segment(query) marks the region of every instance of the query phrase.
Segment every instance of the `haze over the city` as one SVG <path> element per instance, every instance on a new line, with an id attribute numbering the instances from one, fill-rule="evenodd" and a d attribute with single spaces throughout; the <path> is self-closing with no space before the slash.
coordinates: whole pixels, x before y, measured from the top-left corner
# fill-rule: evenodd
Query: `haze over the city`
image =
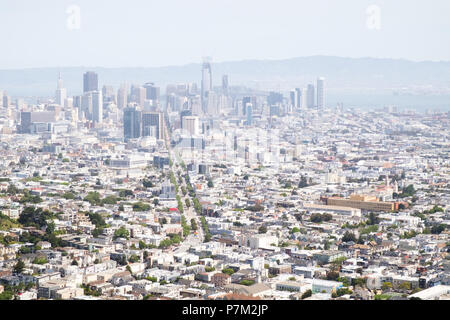
<path id="1" fill-rule="evenodd" d="M 0 36 L 4 42 L 0 64 L 0 69 L 82 66 L 91 67 L 150 67 L 196 63 L 202 56 L 213 56 L 215 62 L 251 59 L 281 59 L 317 55 L 326 55 L 348 57 L 399 58 L 417 61 L 428 60 L 437 61 L 450 61 L 450 43 L 448 39 L 450 3 L 446 0 L 422 1 L 343 0 L 293 1 L 289 0 L 271 1 L 266 0 L 224 1 L 212 0 L 124 1 L 50 0 L 32 1 L 20 0 L 2 2 Z"/>

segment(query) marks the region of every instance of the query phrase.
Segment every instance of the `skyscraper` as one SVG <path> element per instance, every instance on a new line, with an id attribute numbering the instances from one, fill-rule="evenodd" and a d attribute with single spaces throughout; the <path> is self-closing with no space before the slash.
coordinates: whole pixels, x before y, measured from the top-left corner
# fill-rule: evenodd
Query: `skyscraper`
<path id="1" fill-rule="evenodd" d="M 152 100 L 154 103 L 155 105 L 160 99 L 160 88 L 155 86 L 155 85 L 156 84 L 148 82 L 150 83 L 146 83 L 143 87 L 145 88 L 146 92 L 146 99 L 148 100 Z"/>
<path id="2" fill-rule="evenodd" d="M 247 123 L 249 126 L 253 125 L 253 107 L 251 103 L 247 103 L 246 106 Z"/>
<path id="3" fill-rule="evenodd" d="M 135 102 L 139 105 L 142 106 L 144 106 L 147 95 L 146 90 L 144 87 L 136 86 L 132 86 L 131 91 L 131 102 Z"/>
<path id="4" fill-rule="evenodd" d="M 21 112 L 21 119 L 20 132 L 23 133 L 30 133 L 31 120 L 31 116 L 32 112 L 28 112 Z"/>
<path id="5" fill-rule="evenodd" d="M 122 85 L 119 89 L 118 91 L 117 98 L 117 105 L 119 109 L 122 109 L 126 107 L 128 103 L 128 97 L 126 85 Z"/>
<path id="6" fill-rule="evenodd" d="M 142 136 L 153 136 L 152 132 L 154 132 L 154 136 L 158 139 L 163 139 L 163 122 L 164 118 L 162 112 L 143 112 L 142 115 Z"/>
<path id="7" fill-rule="evenodd" d="M 92 94 L 89 92 L 88 92 L 84 94 L 81 99 L 81 110 L 82 116 L 83 116 L 88 120 L 92 120 Z"/>
<path id="8" fill-rule="evenodd" d="M 180 112 L 180 116 L 181 128 L 184 129 L 183 124 L 183 117 L 190 116 L 192 116 L 192 111 L 188 109 L 187 110 L 183 110 Z"/>
<path id="9" fill-rule="evenodd" d="M 114 89 L 113 86 L 108 86 L 104 85 L 102 89 L 102 91 L 103 99 L 104 103 L 117 103 L 116 100 L 116 94 Z"/>
<path id="10" fill-rule="evenodd" d="M 294 109 L 295 107 L 296 109 L 296 105 L 298 100 L 297 96 L 298 92 L 295 90 L 291 90 L 290 93 L 290 103 Z"/>
<path id="11" fill-rule="evenodd" d="M 212 89 L 212 73 L 211 69 L 210 58 L 205 58 L 202 67 L 202 77 L 201 94 L 202 106 L 203 112 L 206 112 L 208 100 L 208 95 L 209 93 Z"/>
<path id="12" fill-rule="evenodd" d="M 9 108 L 10 104 L 11 104 L 11 100 L 10 97 L 9 97 L 7 92 L 5 91 L 3 94 L 2 100 L 3 102 L 3 107 L 5 108 Z"/>
<path id="13" fill-rule="evenodd" d="M 92 121 L 99 124 L 103 122 L 103 101 L 102 92 L 97 91 L 93 91 L 95 92 L 92 92 Z"/>
<path id="14" fill-rule="evenodd" d="M 307 107 L 310 108 L 310 109 L 315 107 L 315 88 L 313 84 L 309 84 L 307 88 Z"/>
<path id="15" fill-rule="evenodd" d="M 301 90 L 300 88 L 299 107 L 301 109 L 306 109 L 307 107 L 307 90 L 303 88 Z"/>
<path id="16" fill-rule="evenodd" d="M 206 113 L 209 115 L 213 116 L 217 116 L 218 115 L 220 111 L 218 107 L 219 107 L 219 100 L 217 94 L 213 91 L 209 91 L 207 99 L 207 106 Z"/>
<path id="17" fill-rule="evenodd" d="M 140 137 L 141 135 L 141 112 L 139 111 L 134 107 L 125 107 L 124 110 L 123 124 L 124 128 L 124 140 L 127 141 L 130 139 L 135 139 Z"/>
<path id="18" fill-rule="evenodd" d="M 57 86 L 56 94 L 55 98 L 55 102 L 62 107 L 66 106 L 65 105 L 65 100 L 67 97 L 67 92 L 65 88 L 63 88 L 63 82 L 61 78 L 61 73 L 59 73 L 58 81 Z"/>
<path id="19" fill-rule="evenodd" d="M 324 83 L 325 79 L 321 77 L 317 79 L 317 108 L 320 109 L 324 108 L 325 104 L 324 97 Z"/>
<path id="20" fill-rule="evenodd" d="M 280 103 L 280 105 L 283 101 L 283 96 L 281 93 L 277 92 L 269 92 L 269 96 L 267 98 L 267 102 L 269 106 L 274 105 L 278 103 Z"/>
<path id="21" fill-rule="evenodd" d="M 177 95 L 174 93 L 170 93 L 170 94 L 166 96 L 166 110 L 168 110 L 168 112 L 173 111 L 179 111 L 177 110 L 178 108 L 177 99 Z"/>
<path id="22" fill-rule="evenodd" d="M 230 95 L 229 94 L 229 90 L 228 88 L 229 86 L 229 82 L 228 75 L 223 75 L 222 80 L 222 93 L 226 96 Z"/>
<path id="23" fill-rule="evenodd" d="M 74 108 L 78 108 L 79 110 L 80 111 L 81 111 L 82 103 L 82 96 L 73 96 L 73 106 Z"/>
<path id="24" fill-rule="evenodd" d="M 182 128 L 188 132 L 192 135 L 198 135 L 199 133 L 199 118 L 196 116 L 184 116 L 182 119 Z"/>
<path id="25" fill-rule="evenodd" d="M 244 117 L 247 113 L 247 104 L 252 102 L 252 97 L 246 96 L 248 97 L 243 97 L 242 104 L 242 115 L 244 115 Z"/>
<path id="26" fill-rule="evenodd" d="M 87 71 L 89 72 L 84 73 L 83 80 L 83 91 L 84 93 L 94 91 L 98 91 L 98 77 L 97 73 L 91 71 Z"/>

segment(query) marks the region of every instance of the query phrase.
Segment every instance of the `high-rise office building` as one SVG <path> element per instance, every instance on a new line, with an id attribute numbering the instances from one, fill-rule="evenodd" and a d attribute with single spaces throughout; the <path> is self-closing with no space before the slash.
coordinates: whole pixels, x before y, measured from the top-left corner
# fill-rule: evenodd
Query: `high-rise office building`
<path id="1" fill-rule="evenodd" d="M 32 125 L 36 123 L 48 128 L 48 123 L 54 123 L 56 120 L 56 113 L 47 111 L 43 112 L 36 112 L 24 111 L 20 113 L 21 124 L 20 125 L 20 133 L 32 133 Z"/>
<path id="2" fill-rule="evenodd" d="M 199 118 L 196 116 L 184 116 L 182 119 L 182 128 L 188 132 L 189 132 L 190 135 L 198 135 L 199 133 Z"/>
<path id="3" fill-rule="evenodd" d="M 222 93 L 226 96 L 230 95 L 229 94 L 229 80 L 228 75 L 223 75 L 222 80 Z"/>
<path id="4" fill-rule="evenodd" d="M 73 96 L 73 106 L 74 108 L 78 108 L 79 110 L 80 111 L 81 111 L 82 101 L 82 96 Z"/>
<path id="5" fill-rule="evenodd" d="M 197 83 L 190 83 L 188 84 L 187 93 L 189 95 L 197 95 L 199 94 L 198 89 Z"/>
<path id="6" fill-rule="evenodd" d="M 146 98 L 147 100 L 151 100 L 156 104 L 160 99 L 160 88 L 154 85 L 156 84 L 153 83 L 146 83 L 143 87 L 145 88 L 146 92 Z"/>
<path id="7" fill-rule="evenodd" d="M 205 58 L 202 67 L 202 75 L 201 92 L 202 106 L 203 112 L 206 112 L 209 92 L 212 90 L 212 74 L 210 60 L 209 58 Z"/>
<path id="8" fill-rule="evenodd" d="M 146 88 L 139 86 L 132 86 L 131 91 L 131 102 L 135 102 L 140 106 L 144 106 L 147 95 L 147 91 Z"/>
<path id="9" fill-rule="evenodd" d="M 162 112 L 143 112 L 142 115 L 142 136 L 152 136 L 152 132 L 156 133 L 154 134 L 155 138 L 159 139 L 163 139 L 164 118 Z"/>
<path id="10" fill-rule="evenodd" d="M 20 132 L 23 133 L 29 133 L 31 132 L 30 127 L 32 122 L 31 120 L 31 116 L 32 112 L 21 112 L 21 119 Z"/>
<path id="11" fill-rule="evenodd" d="M 310 109 L 315 107 L 315 88 L 313 84 L 309 84 L 307 87 L 307 107 L 310 108 Z"/>
<path id="12" fill-rule="evenodd" d="M 307 100 L 307 93 L 305 89 L 299 88 L 295 88 L 295 90 L 291 92 L 291 101 L 292 99 L 292 93 L 296 94 L 295 95 L 295 100 L 293 104 L 292 102 L 292 106 L 295 108 L 300 109 L 306 108 Z"/>
<path id="13" fill-rule="evenodd" d="M 192 111 L 189 109 L 185 110 L 183 110 L 180 112 L 180 116 L 181 128 L 184 129 L 183 126 L 183 117 L 190 116 L 192 116 Z"/>
<path id="14" fill-rule="evenodd" d="M 112 103 L 116 104 L 116 94 L 114 89 L 113 86 L 108 86 L 104 85 L 102 89 L 102 93 L 103 99 L 104 104 Z"/>
<path id="15" fill-rule="evenodd" d="M 73 98 L 66 98 L 64 103 L 66 108 L 69 109 L 73 109 Z"/>
<path id="16" fill-rule="evenodd" d="M 298 100 L 297 98 L 297 94 L 298 94 L 296 90 L 291 90 L 290 93 L 290 104 L 291 104 L 293 108 L 295 108 Z"/>
<path id="17" fill-rule="evenodd" d="M 5 91 L 3 94 L 2 100 L 3 102 L 3 107 L 5 108 L 9 108 L 10 104 L 11 104 L 11 100 L 10 97 L 9 97 L 7 92 Z"/>
<path id="18" fill-rule="evenodd" d="M 256 106 L 257 99 L 255 96 L 249 97 L 251 96 L 245 96 L 247 97 L 243 97 L 242 102 L 242 116 L 245 116 L 247 113 L 247 106 L 246 108 L 247 103 L 253 104 L 252 105 L 253 110 L 255 110 Z"/>
<path id="19" fill-rule="evenodd" d="M 166 108 L 169 112 L 172 111 L 178 111 L 177 108 L 177 95 L 174 93 L 170 93 L 170 94 L 166 96 Z"/>
<path id="20" fill-rule="evenodd" d="M 103 122 L 103 100 L 102 93 L 98 91 L 94 91 L 93 93 L 92 91 L 92 121 L 99 124 Z"/>
<path id="21" fill-rule="evenodd" d="M 299 89 L 299 95 L 298 100 L 299 98 L 299 104 L 298 108 L 301 109 L 306 109 L 307 107 L 307 90 L 303 88 Z"/>
<path id="22" fill-rule="evenodd" d="M 176 94 L 178 93 L 177 90 L 177 85 L 173 84 L 168 84 L 166 87 L 166 96 L 168 96 L 172 94 Z"/>
<path id="23" fill-rule="evenodd" d="M 82 117 L 83 117 L 88 120 L 92 120 L 92 111 L 93 113 L 92 106 L 93 108 L 92 100 L 92 96 L 91 92 L 88 92 L 84 94 L 81 99 L 81 111 Z"/>
<path id="24" fill-rule="evenodd" d="M 65 101 L 67 97 L 67 92 L 65 88 L 63 86 L 63 82 L 61 77 L 61 73 L 59 73 L 59 77 L 58 78 L 56 94 L 55 98 L 55 102 L 62 107 L 66 106 L 65 105 Z"/>
<path id="25" fill-rule="evenodd" d="M 324 108 L 325 104 L 324 98 L 325 100 L 324 93 L 324 88 L 325 82 L 324 84 L 325 79 L 322 77 L 321 77 L 317 79 L 317 107 L 320 109 Z"/>
<path id="26" fill-rule="evenodd" d="M 267 98 L 267 102 L 269 106 L 272 105 L 273 105 L 284 102 L 283 101 L 283 96 L 281 93 L 277 92 L 269 92 L 269 96 Z"/>
<path id="27" fill-rule="evenodd" d="M 191 96 L 190 103 L 191 107 L 192 115 L 201 115 L 202 113 L 201 95 L 197 95 L 192 97 Z"/>
<path id="28" fill-rule="evenodd" d="M 94 72 L 90 71 L 87 72 L 83 74 L 83 91 L 84 93 L 93 91 L 97 91 L 99 90 L 98 85 L 98 74 Z"/>
<path id="29" fill-rule="evenodd" d="M 214 91 L 210 91 L 208 94 L 207 101 L 207 106 L 206 113 L 209 115 L 213 116 L 217 116 L 219 113 L 219 100 L 218 96 Z"/>
<path id="30" fill-rule="evenodd" d="M 247 125 L 249 125 L 249 126 L 253 125 L 253 107 L 251 103 L 247 103 L 246 106 Z"/>
<path id="31" fill-rule="evenodd" d="M 124 110 L 123 124 L 124 130 L 124 140 L 127 141 L 130 139 L 135 139 L 140 137 L 141 135 L 141 112 L 134 107 L 125 107 Z"/>
<path id="32" fill-rule="evenodd" d="M 119 109 L 123 109 L 123 108 L 127 107 L 128 101 L 128 97 L 126 85 L 122 85 L 119 89 L 118 91 L 117 98 L 117 105 Z"/>

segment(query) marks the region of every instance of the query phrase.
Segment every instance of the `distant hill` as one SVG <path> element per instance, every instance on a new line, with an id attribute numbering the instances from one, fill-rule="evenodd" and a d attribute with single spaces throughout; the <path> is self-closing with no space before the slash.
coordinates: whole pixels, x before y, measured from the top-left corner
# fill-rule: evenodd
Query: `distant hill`
<path id="1" fill-rule="evenodd" d="M 313 56 L 279 60 L 249 60 L 217 63 L 213 63 L 212 68 L 214 85 L 220 85 L 222 75 L 228 73 L 231 85 L 247 85 L 264 89 L 271 88 L 285 90 L 297 86 L 303 86 L 321 76 L 326 78 L 327 87 L 339 90 L 354 90 L 360 88 L 379 90 L 405 87 L 410 86 L 430 86 L 450 88 L 450 62 L 414 62 L 406 60 L 363 58 L 348 58 L 324 56 Z M 92 68 L 76 67 L 54 68 L 43 68 L 16 70 L 0 70 L 0 90 L 7 90 L 11 96 L 52 96 L 55 90 L 58 72 L 61 71 L 65 86 L 68 90 L 69 95 L 79 94 L 82 89 L 82 76 L 85 71 L 92 70 L 99 73 L 100 86 L 107 84 L 117 87 L 124 82 L 140 84 L 147 82 L 154 82 L 162 87 L 162 94 L 167 83 L 201 81 L 201 63 L 178 66 L 174 66 L 147 68 Z"/>

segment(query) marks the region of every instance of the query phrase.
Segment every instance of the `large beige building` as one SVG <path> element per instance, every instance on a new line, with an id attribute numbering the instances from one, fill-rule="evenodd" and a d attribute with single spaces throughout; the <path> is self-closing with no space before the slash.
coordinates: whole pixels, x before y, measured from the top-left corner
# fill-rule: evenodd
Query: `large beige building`
<path id="1" fill-rule="evenodd" d="M 393 202 L 383 202 L 378 200 L 375 196 L 359 195 L 351 195 L 349 199 L 339 198 L 341 197 L 331 197 L 327 199 L 327 205 L 332 206 L 336 206 L 356 208 L 363 210 L 374 211 L 381 211 L 388 212 L 392 211 L 396 209 L 396 204 Z"/>

